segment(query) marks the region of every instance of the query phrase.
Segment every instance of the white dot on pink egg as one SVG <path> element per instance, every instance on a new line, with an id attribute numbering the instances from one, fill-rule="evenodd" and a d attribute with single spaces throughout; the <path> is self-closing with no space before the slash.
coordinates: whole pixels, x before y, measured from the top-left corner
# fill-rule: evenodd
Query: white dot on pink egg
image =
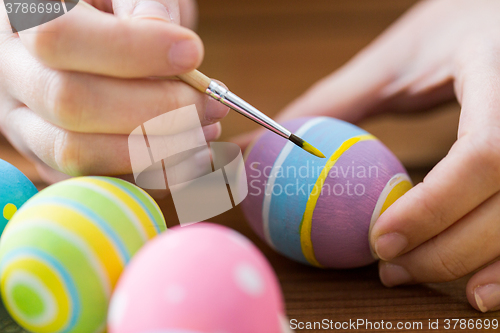
<path id="1" fill-rule="evenodd" d="M 172 285 L 168 286 L 165 292 L 165 297 L 167 301 L 168 302 L 172 304 L 178 304 L 182 302 L 185 298 L 186 294 L 185 290 L 182 286 L 173 284 L 175 285 Z"/>
<path id="2" fill-rule="evenodd" d="M 228 228 L 207 223 L 198 224 L 183 228 L 178 227 L 153 239 L 136 254 L 120 278 L 116 291 L 125 291 L 126 311 L 111 308 L 110 313 L 118 324 L 109 323 L 108 333 L 236 333 L 245 332 L 286 333 L 278 317 L 284 313 L 283 299 L 276 276 L 266 259 L 252 243 L 243 236 Z M 111 306 L 122 306 L 119 301 Z"/>
<path id="3" fill-rule="evenodd" d="M 237 285 L 241 289 L 246 293 L 252 296 L 259 296 L 263 294 L 264 288 L 264 283 L 262 278 L 258 270 L 251 265 L 247 263 L 240 263 L 235 266 L 234 273 L 235 281 Z"/>
<path id="4" fill-rule="evenodd" d="M 125 293 L 120 291 L 116 291 L 113 296 L 110 306 L 110 310 L 108 314 L 108 320 L 110 325 L 117 326 L 121 323 L 125 316 L 127 308 L 128 302 L 128 298 Z"/>

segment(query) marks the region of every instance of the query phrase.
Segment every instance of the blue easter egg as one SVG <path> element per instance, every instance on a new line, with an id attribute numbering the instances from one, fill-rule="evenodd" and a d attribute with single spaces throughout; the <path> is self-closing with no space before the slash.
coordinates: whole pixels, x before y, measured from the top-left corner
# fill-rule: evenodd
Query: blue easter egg
<path id="1" fill-rule="evenodd" d="M 38 191 L 31 181 L 19 170 L 8 162 L 0 159 L 0 234 L 2 233 L 7 223 L 24 203 L 38 192 Z"/>

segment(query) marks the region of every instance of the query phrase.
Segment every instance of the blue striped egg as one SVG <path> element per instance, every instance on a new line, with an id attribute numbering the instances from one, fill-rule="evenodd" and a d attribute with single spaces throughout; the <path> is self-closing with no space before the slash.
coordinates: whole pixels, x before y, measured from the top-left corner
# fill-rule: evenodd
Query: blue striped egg
<path id="1" fill-rule="evenodd" d="M 372 135 L 357 126 L 332 118 L 319 117 L 294 119 L 283 125 L 324 153 L 325 159 L 316 157 L 271 132 L 267 132 L 258 138 L 245 153 L 245 164 L 249 187 L 249 194 L 242 204 L 245 215 L 251 226 L 259 236 L 280 253 L 299 262 L 320 267 L 347 268 L 363 266 L 375 261 L 368 240 L 370 226 L 385 209 L 412 186 L 405 169 L 389 149 Z"/>

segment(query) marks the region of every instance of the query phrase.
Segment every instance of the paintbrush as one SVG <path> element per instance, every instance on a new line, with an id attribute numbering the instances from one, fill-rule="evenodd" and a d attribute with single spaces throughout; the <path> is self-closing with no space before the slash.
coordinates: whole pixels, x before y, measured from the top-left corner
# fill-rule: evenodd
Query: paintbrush
<path id="1" fill-rule="evenodd" d="M 237 112 L 250 119 L 267 129 L 283 137 L 308 152 L 320 158 L 326 158 L 319 150 L 308 143 L 301 138 L 295 135 L 278 123 L 236 95 L 214 80 L 210 79 L 205 75 L 197 70 L 194 70 L 188 73 L 179 75 L 177 77 L 199 91 L 206 94 Z"/>
<path id="2" fill-rule="evenodd" d="M 267 129 L 283 137 L 311 154 L 321 158 L 325 158 L 322 152 L 291 132 L 281 125 L 227 89 L 223 86 L 197 70 L 194 70 L 189 73 L 178 75 L 178 78 L 204 94 L 206 94 L 237 112 L 252 120 Z M 78 2 L 86 7 L 95 10 L 98 9 L 82 0 Z"/>

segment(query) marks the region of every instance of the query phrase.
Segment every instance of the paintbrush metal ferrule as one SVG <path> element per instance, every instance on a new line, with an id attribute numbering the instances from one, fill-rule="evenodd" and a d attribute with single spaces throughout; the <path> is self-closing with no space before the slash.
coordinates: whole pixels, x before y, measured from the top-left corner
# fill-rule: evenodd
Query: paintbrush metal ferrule
<path id="1" fill-rule="evenodd" d="M 292 133 L 284 127 L 270 118 L 248 103 L 215 81 L 212 80 L 206 90 L 206 94 L 219 101 L 230 108 L 262 126 L 287 139 L 289 139 Z"/>
<path id="2" fill-rule="evenodd" d="M 292 133 L 284 127 L 258 110 L 254 107 L 215 81 L 212 80 L 206 89 L 205 93 L 218 101 L 253 121 L 292 142 L 298 146 L 311 154 L 321 158 L 325 157 L 319 150 Z"/>

